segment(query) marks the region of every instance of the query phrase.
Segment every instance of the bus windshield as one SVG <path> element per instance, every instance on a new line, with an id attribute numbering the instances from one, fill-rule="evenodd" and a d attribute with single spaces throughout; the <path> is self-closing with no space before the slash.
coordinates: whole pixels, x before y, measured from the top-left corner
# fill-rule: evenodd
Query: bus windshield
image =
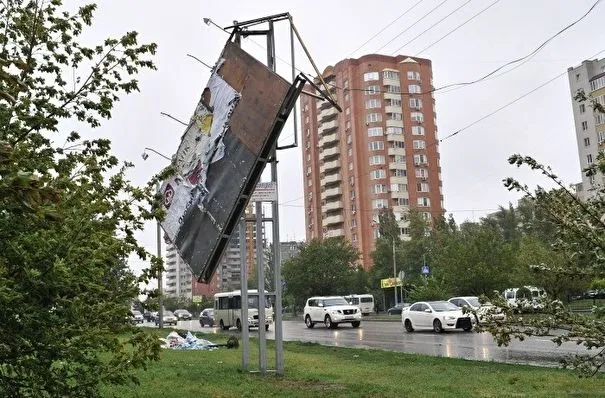
<path id="1" fill-rule="evenodd" d="M 258 309 L 259 307 L 259 296 L 254 295 L 256 296 L 248 296 L 248 307 L 251 308 Z M 271 308 L 271 303 L 268 297 L 265 297 L 265 308 Z"/>

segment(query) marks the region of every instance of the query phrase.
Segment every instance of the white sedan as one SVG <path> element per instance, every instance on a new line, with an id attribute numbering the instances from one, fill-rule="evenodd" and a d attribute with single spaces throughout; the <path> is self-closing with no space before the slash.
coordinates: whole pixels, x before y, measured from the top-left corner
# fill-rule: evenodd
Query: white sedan
<path id="1" fill-rule="evenodd" d="M 448 330 L 461 329 L 469 332 L 472 328 L 472 323 L 468 314 L 464 314 L 460 308 L 450 302 L 444 301 L 429 301 L 427 302 L 417 302 L 406 308 L 402 312 L 402 324 L 407 332 L 412 332 L 416 329 L 431 329 L 438 333 Z"/>

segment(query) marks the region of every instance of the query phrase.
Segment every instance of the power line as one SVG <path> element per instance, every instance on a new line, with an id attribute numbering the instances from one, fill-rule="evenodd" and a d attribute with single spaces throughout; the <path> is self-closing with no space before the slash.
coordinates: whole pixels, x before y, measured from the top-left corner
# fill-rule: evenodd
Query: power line
<path id="1" fill-rule="evenodd" d="M 526 61 L 532 57 L 545 47 L 550 42 L 563 33 L 581 21 L 589 15 L 595 8 L 599 4 L 601 0 L 597 0 L 589 9 L 586 13 L 585 13 L 578 19 L 569 24 L 563 28 L 543 42 L 535 49 L 528 54 L 524 56 L 508 62 L 495 69 L 484 76 L 475 80 L 468 82 L 455 83 L 440 87 L 438 90 L 440 90 L 452 87 L 473 84 L 483 80 L 493 75 L 499 71 L 506 67 L 522 61 Z"/>
<path id="2" fill-rule="evenodd" d="M 495 0 L 494 2 L 487 7 L 475 14 L 471 17 L 443 36 L 420 51 L 416 53 L 415 57 L 416 56 L 430 48 L 456 31 L 460 28 L 464 26 L 475 18 L 477 17 L 499 2 L 501 0 Z"/>
<path id="3" fill-rule="evenodd" d="M 425 18 L 442 6 L 444 3 L 448 1 L 449 0 L 443 0 L 443 1 L 433 8 L 428 12 L 417 20 L 413 24 L 409 26 L 392 39 L 377 50 L 376 49 L 376 53 L 378 52 L 395 40 L 406 32 L 420 22 Z"/>
<path id="4" fill-rule="evenodd" d="M 455 9 L 444 17 L 411 39 L 396 50 L 392 52 L 392 55 L 395 55 L 400 50 L 404 47 L 408 45 L 424 34 L 428 31 L 436 26 L 462 8 L 470 3 L 473 0 L 468 0 L 460 6 Z"/>
<path id="5" fill-rule="evenodd" d="M 420 0 L 405 11 L 395 19 L 388 24 L 384 27 L 377 33 L 375 34 L 369 39 L 357 48 L 350 53 L 347 57 L 348 58 L 354 54 L 356 52 L 362 48 L 371 41 L 404 16 L 422 2 L 424 0 Z"/>

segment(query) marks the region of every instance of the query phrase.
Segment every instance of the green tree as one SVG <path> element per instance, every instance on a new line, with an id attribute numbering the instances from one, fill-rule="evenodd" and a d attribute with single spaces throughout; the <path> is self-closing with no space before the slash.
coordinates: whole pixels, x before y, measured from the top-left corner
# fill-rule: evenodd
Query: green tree
<path id="1" fill-rule="evenodd" d="M 352 284 L 357 273 L 359 254 L 358 250 L 342 237 L 320 240 L 314 240 L 302 246 L 298 255 L 290 259 L 283 264 L 283 277 L 286 284 L 285 294 L 294 299 L 297 306 L 301 305 L 308 297 L 318 295 L 345 295 L 351 293 Z"/>
<path id="2" fill-rule="evenodd" d="M 61 119 L 74 119 L 95 127 L 108 118 L 121 93 L 129 93 L 138 89 L 136 77 L 140 70 L 155 68 L 148 55 L 155 53 L 155 45 L 138 45 L 136 32 L 131 32 L 118 39 L 108 39 L 96 47 L 84 47 L 77 41 L 84 29 L 92 24 L 94 5 L 83 6 L 75 13 L 64 12 L 60 1 L 11 0 L 0 4 L 0 190 L 0 332 L 8 341 L 0 346 L 0 396 L 98 396 L 100 384 L 136 381 L 133 371 L 159 355 L 157 339 L 128 325 L 127 318 L 132 300 L 139 295 L 138 283 L 148 281 L 161 266 L 161 261 L 152 257 L 153 268 L 137 279 L 129 270 L 125 260 L 133 252 L 143 259 L 150 257 L 134 238 L 136 231 L 142 229 L 144 221 L 155 216 L 148 209 L 153 200 L 153 183 L 144 188 L 133 187 L 125 177 L 128 164 L 121 165 L 111 153 L 109 140 L 103 139 L 81 141 L 78 133 L 64 134 L 59 129 Z M 53 142 L 67 137 L 66 145 L 58 146 Z"/>

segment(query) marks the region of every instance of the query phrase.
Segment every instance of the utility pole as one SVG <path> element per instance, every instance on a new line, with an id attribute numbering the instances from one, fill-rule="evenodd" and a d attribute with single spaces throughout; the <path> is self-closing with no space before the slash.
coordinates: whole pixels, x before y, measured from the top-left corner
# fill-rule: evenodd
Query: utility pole
<path id="1" fill-rule="evenodd" d="M 393 268 L 395 281 L 394 292 L 395 301 L 395 305 L 397 305 L 398 301 L 397 294 L 397 280 L 396 261 L 396 255 L 395 244 L 395 240 L 394 236 L 392 241 L 393 259 Z"/>

